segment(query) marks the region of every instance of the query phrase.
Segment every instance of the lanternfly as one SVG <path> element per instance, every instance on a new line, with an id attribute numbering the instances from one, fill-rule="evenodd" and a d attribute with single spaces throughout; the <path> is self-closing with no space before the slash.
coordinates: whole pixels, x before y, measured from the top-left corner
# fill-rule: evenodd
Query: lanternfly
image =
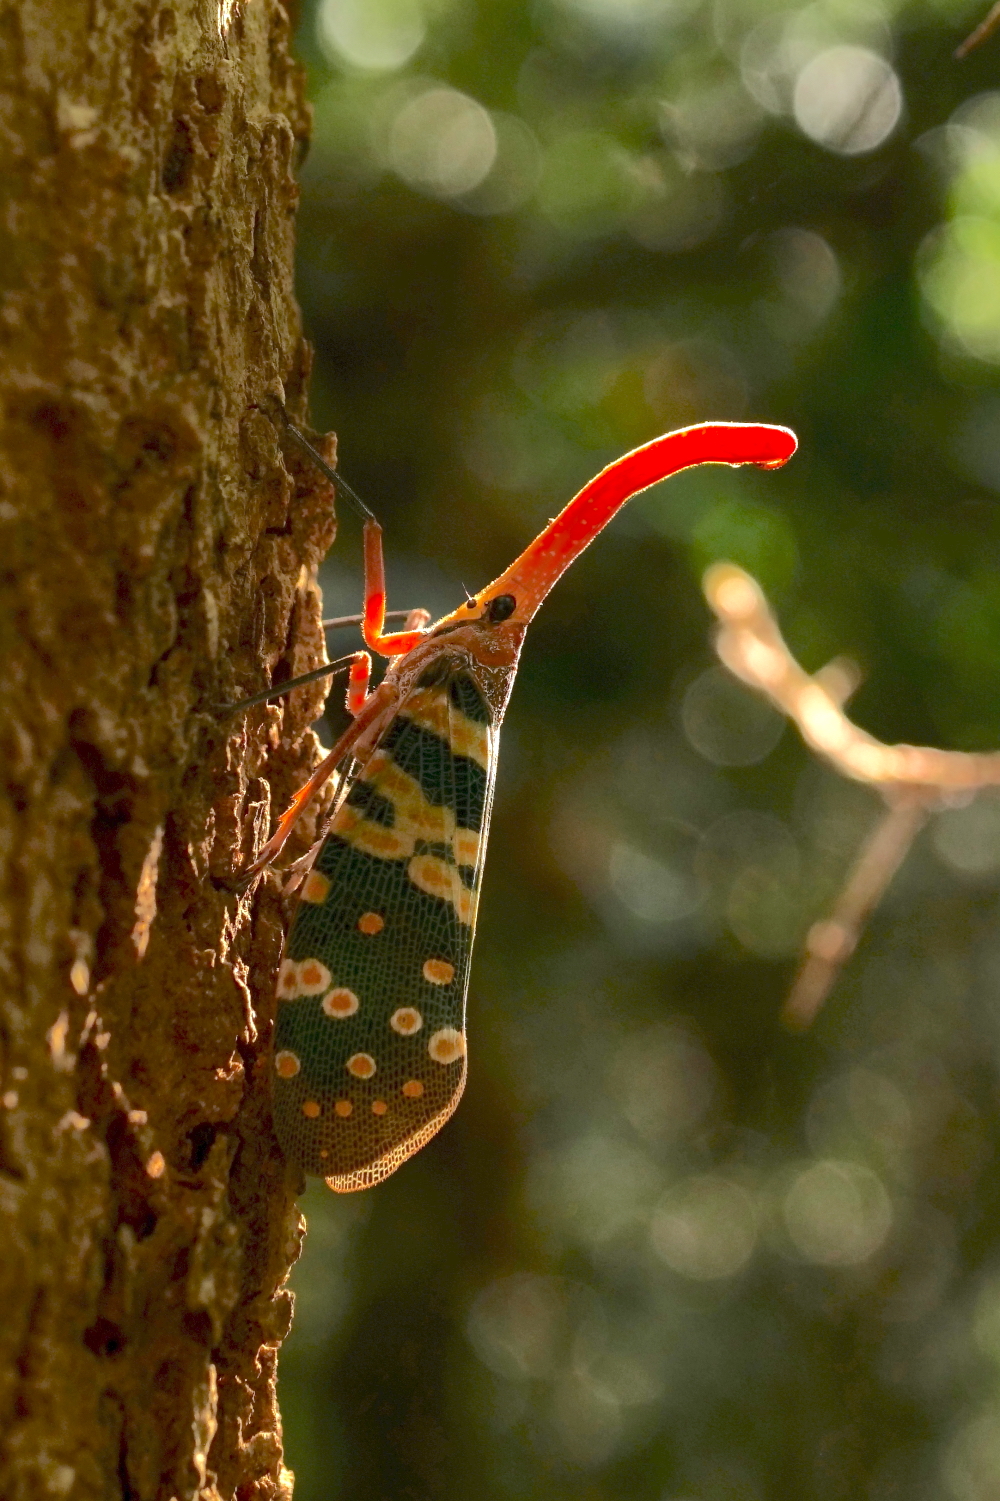
<path id="1" fill-rule="evenodd" d="M 669 475 L 702 462 L 780 468 L 796 450 L 796 438 L 785 427 L 712 422 L 662 436 L 609 465 L 577 495 L 502 575 L 456 610 L 429 627 L 418 611 L 399 634 L 387 633 L 381 531 L 376 520 L 289 424 L 289 432 L 366 515 L 363 635 L 369 649 L 392 659 L 380 686 L 368 693 L 371 659 L 365 651 L 353 657 L 346 700 L 354 721 L 299 793 L 247 874 L 255 875 L 276 857 L 311 798 L 333 773 L 340 776 L 332 817 L 304 878 L 280 970 L 273 1070 L 275 1129 L 287 1155 L 340 1193 L 370 1187 L 388 1176 L 440 1129 L 459 1103 L 466 1079 L 465 1001 L 497 761 L 498 737 L 527 625 L 558 578 L 628 498 Z"/>

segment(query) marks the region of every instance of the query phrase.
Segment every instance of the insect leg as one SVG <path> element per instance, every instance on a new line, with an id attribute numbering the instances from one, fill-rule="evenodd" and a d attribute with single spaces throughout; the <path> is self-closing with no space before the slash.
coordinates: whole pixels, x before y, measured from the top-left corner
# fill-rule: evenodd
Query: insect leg
<path id="1" fill-rule="evenodd" d="M 370 695 L 352 723 L 338 740 L 310 778 L 296 793 L 290 805 L 280 817 L 276 830 L 244 873 L 244 880 L 248 882 L 274 861 L 281 851 L 299 819 L 306 810 L 314 797 L 334 772 L 351 754 L 364 731 L 368 730 L 383 714 L 394 712 L 396 704 L 395 690 L 386 685 L 381 686 Z"/>
<path id="2" fill-rule="evenodd" d="M 360 712 L 367 700 L 371 673 L 371 658 L 368 652 L 358 652 L 353 658 L 348 677 L 348 683 L 345 702 L 347 710 L 353 717 Z M 407 632 L 421 632 L 430 619 L 430 613 L 422 608 L 416 608 L 407 612 L 392 612 L 399 615 L 405 615 Z"/>
<path id="3" fill-rule="evenodd" d="M 353 658 L 349 672 L 346 696 L 346 707 L 351 716 L 357 716 L 365 705 L 368 696 L 372 662 L 368 652 L 358 652 Z M 429 611 L 419 608 L 406 612 L 407 631 L 421 631 L 430 619 Z"/>
<path id="4" fill-rule="evenodd" d="M 283 406 L 278 402 L 278 408 L 288 434 L 293 440 L 309 457 L 322 474 L 349 500 L 352 505 L 365 520 L 374 522 L 374 515 L 368 506 L 347 483 L 341 474 L 329 465 L 299 430 L 289 419 Z"/>
<path id="5" fill-rule="evenodd" d="M 349 671 L 346 698 L 346 709 L 354 718 L 361 712 L 367 699 L 371 670 L 371 656 L 366 652 L 360 652 L 355 655 Z"/>
<path id="6" fill-rule="evenodd" d="M 384 634 L 386 593 L 381 526 L 373 519 L 366 522 L 364 528 L 365 590 L 365 604 L 362 622 L 362 634 L 368 647 L 382 655 L 392 656 L 405 654 L 423 639 L 423 630 L 411 628 L 401 633 Z M 414 611 L 406 622 L 408 627 L 418 612 Z"/>
<path id="7" fill-rule="evenodd" d="M 233 714 L 273 699 L 281 697 L 297 687 L 316 681 L 326 676 L 335 676 L 344 670 L 344 664 L 354 661 L 352 656 L 341 658 L 289 680 L 281 684 L 261 691 L 232 705 L 218 705 L 215 711 L 220 717 Z"/>
<path id="8" fill-rule="evenodd" d="M 383 635 L 386 613 L 385 607 L 386 597 L 381 528 L 371 511 L 336 470 L 332 469 L 288 418 L 284 408 L 279 407 L 288 433 L 319 469 L 351 503 L 365 519 L 364 532 L 365 576 L 365 607 L 362 619 L 362 629 L 367 646 L 385 656 L 402 655 L 418 643 L 422 636 L 421 626 L 429 619 L 429 613 L 413 611 L 407 621 L 408 630 L 387 636 Z M 413 620 L 419 613 L 423 620 Z"/>
<path id="9" fill-rule="evenodd" d="M 429 612 L 419 609 L 387 611 L 385 618 L 402 620 L 406 622 L 408 629 L 414 629 L 428 622 L 430 618 Z M 362 614 L 351 615 L 325 619 L 321 623 L 323 629 L 327 630 L 349 626 L 361 626 L 364 618 Z"/>

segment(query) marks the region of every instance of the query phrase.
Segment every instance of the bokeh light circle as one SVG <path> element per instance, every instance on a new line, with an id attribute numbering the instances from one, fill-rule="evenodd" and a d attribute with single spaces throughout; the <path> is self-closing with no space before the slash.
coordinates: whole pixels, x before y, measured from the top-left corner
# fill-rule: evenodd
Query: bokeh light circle
<path id="1" fill-rule="evenodd" d="M 653 1215 L 650 1232 L 652 1246 L 660 1258 L 673 1270 L 693 1280 L 711 1281 L 731 1277 L 746 1264 L 753 1252 L 757 1236 L 757 1213 L 753 1196 L 742 1185 L 707 1174 L 691 1178 L 669 1190 Z"/>
<path id="2" fill-rule="evenodd" d="M 500 215 L 514 212 L 526 204 L 537 188 L 541 166 L 541 148 L 533 131 L 519 117 L 503 112 L 491 112 L 490 116 L 495 134 L 496 146 L 494 160 L 489 170 L 474 189 L 457 197 L 457 205 L 467 212 L 477 215 Z"/>
<path id="3" fill-rule="evenodd" d="M 785 1195 L 783 1213 L 786 1228 L 795 1248 L 807 1260 L 827 1266 L 850 1266 L 862 1264 L 882 1246 L 892 1224 L 892 1208 L 881 1179 L 871 1170 L 856 1163 L 826 1159 L 807 1168 L 796 1177 Z"/>
<path id="4" fill-rule="evenodd" d="M 842 292 L 842 274 L 837 255 L 825 239 L 817 233 L 795 226 L 787 226 L 771 232 L 762 243 L 777 294 L 762 305 L 769 329 L 779 338 L 792 342 L 807 336 L 817 328 L 834 308 Z"/>
<path id="5" fill-rule="evenodd" d="M 641 201 L 644 189 L 628 154 L 610 134 L 595 129 L 560 133 L 547 147 L 543 157 L 538 192 L 538 202 L 542 215 L 563 232 L 580 237 L 606 234 L 620 227 L 627 213 Z"/>
<path id="6" fill-rule="evenodd" d="M 764 760 L 777 745 L 784 730 L 784 718 L 764 700 L 741 684 L 725 668 L 713 667 L 700 674 L 685 690 L 681 710 L 683 727 L 690 744 L 709 761 L 720 766 L 750 766 Z"/>
<path id="7" fill-rule="evenodd" d="M 374 72 L 388 72 L 398 70 L 407 64 L 423 43 L 426 31 L 424 16 L 418 0 L 323 0 L 316 13 L 316 32 L 321 48 L 331 61 L 345 63 L 362 70 Z"/>
<path id="8" fill-rule="evenodd" d="M 388 155 L 390 164 L 400 178 L 416 191 L 447 199 L 470 192 L 482 183 L 493 166 L 497 153 L 497 135 L 489 113 L 475 100 L 457 90 L 441 86 L 424 91 L 401 107 L 389 130 Z"/>
<path id="9" fill-rule="evenodd" d="M 563 9 L 574 12 L 598 31 L 613 34 L 643 32 L 673 24 L 685 18 L 696 6 L 696 0 L 561 0 Z"/>
<path id="10" fill-rule="evenodd" d="M 496 1280 L 480 1291 L 472 1303 L 467 1320 L 467 1337 L 480 1360 L 498 1374 L 508 1379 L 540 1378 L 548 1375 L 555 1369 L 565 1316 L 563 1287 L 556 1278 L 526 1274 L 516 1274 Z"/>
<path id="11" fill-rule="evenodd" d="M 988 876 L 1000 867 L 1000 796 L 986 791 L 966 807 L 946 810 L 933 821 L 932 838 L 936 854 L 957 872 L 972 877 Z"/>
<path id="12" fill-rule="evenodd" d="M 615 897 L 634 916 L 644 922 L 655 924 L 674 922 L 694 912 L 700 904 L 701 897 L 692 869 L 695 846 L 694 836 L 689 834 L 674 860 L 669 862 L 647 854 L 627 841 L 616 841 L 610 849 L 608 865 L 608 884 Z"/>
<path id="13" fill-rule="evenodd" d="M 678 1026 L 659 1026 L 644 1029 L 627 1038 L 618 1051 L 609 1074 L 609 1082 L 630 1125 L 645 1141 L 667 1143 L 680 1140 L 697 1127 L 712 1107 L 718 1088 L 716 1070 L 710 1055 L 698 1041 Z"/>
<path id="14" fill-rule="evenodd" d="M 898 123 L 902 110 L 902 90 L 897 74 L 885 58 L 865 47 L 842 45 L 825 49 L 803 67 L 796 80 L 793 97 L 793 112 L 800 129 L 812 139 L 830 150 L 845 155 L 855 155 L 874 150 L 886 140 Z"/>
<path id="15" fill-rule="evenodd" d="M 918 262 L 921 285 L 924 296 L 942 322 L 950 341 L 972 357 L 1000 365 L 1000 226 L 994 218 L 980 215 L 961 214 L 931 232 L 920 247 Z"/>
<path id="16" fill-rule="evenodd" d="M 997 1477 L 1000 1472 L 1000 1427 L 995 1410 L 987 1410 L 962 1427 L 952 1441 L 945 1455 L 943 1473 L 949 1494 L 956 1501 L 993 1501 L 997 1494 Z"/>

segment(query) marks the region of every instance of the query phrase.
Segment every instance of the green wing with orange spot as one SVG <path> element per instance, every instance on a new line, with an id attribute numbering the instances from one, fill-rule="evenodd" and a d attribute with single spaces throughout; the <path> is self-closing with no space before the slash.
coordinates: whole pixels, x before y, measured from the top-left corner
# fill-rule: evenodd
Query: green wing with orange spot
<path id="1" fill-rule="evenodd" d="M 496 766 L 497 730 L 487 700 L 467 665 L 440 663 L 429 669 L 401 705 L 370 759 L 349 784 L 302 890 L 279 975 L 274 1088 L 275 1127 L 283 1148 L 307 1173 L 322 1175 L 337 1192 L 367 1188 L 386 1177 L 436 1133 L 458 1105 L 466 1078 L 465 1001 Z"/>

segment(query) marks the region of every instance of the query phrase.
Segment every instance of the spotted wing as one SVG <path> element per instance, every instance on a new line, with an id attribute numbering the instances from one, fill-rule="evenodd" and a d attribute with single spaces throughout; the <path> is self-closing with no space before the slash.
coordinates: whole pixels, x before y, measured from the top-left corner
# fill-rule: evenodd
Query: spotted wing
<path id="1" fill-rule="evenodd" d="M 371 758 L 349 788 L 303 887 L 279 975 L 274 1098 L 275 1127 L 284 1150 L 309 1173 L 323 1175 L 332 1189 L 346 1193 L 383 1180 L 436 1133 L 458 1105 L 466 1078 L 465 1000 L 496 766 L 497 732 L 486 698 L 467 667 L 428 671 L 404 701 Z"/>

